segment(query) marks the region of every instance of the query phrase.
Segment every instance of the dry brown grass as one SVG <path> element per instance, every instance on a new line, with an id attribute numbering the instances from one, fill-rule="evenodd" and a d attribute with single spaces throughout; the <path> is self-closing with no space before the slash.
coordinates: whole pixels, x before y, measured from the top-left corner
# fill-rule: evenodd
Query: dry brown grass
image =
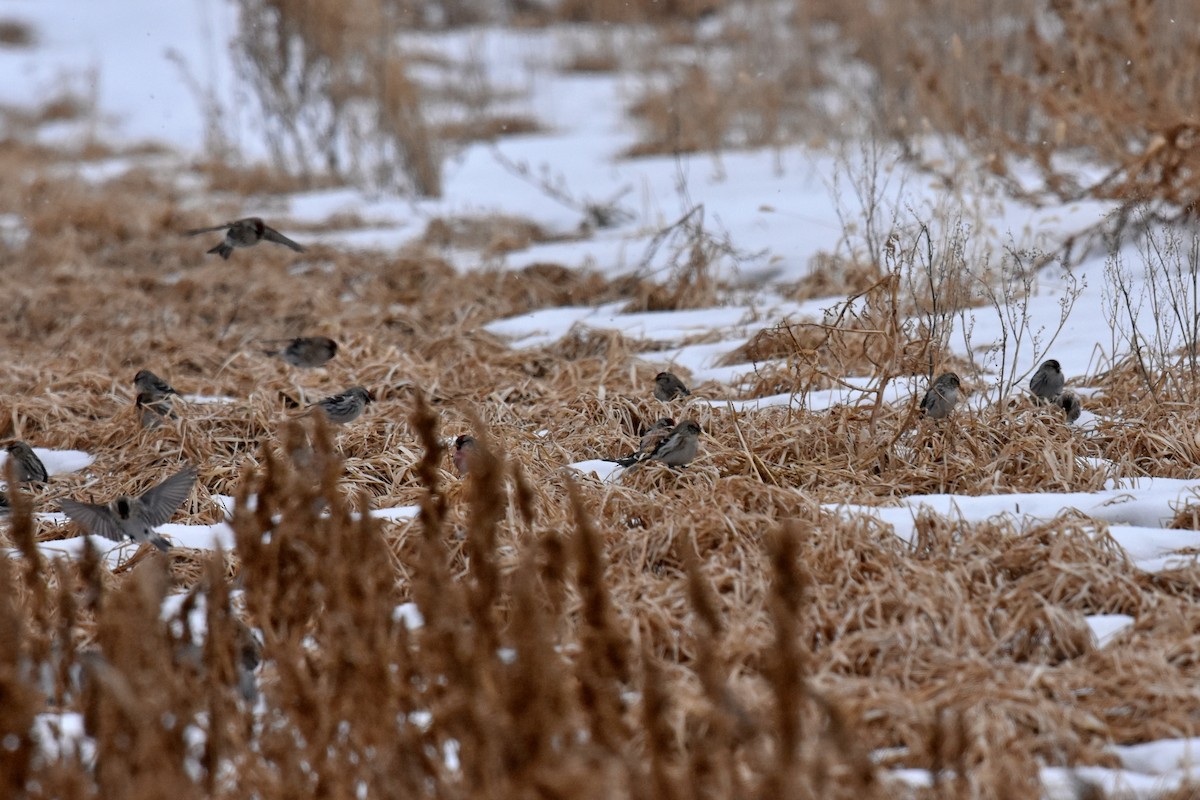
<path id="1" fill-rule="evenodd" d="M 462 122 L 445 123 L 438 126 L 436 132 L 437 138 L 460 143 L 495 140 L 499 137 L 543 132 L 543 128 L 537 120 L 525 115 L 505 114 L 477 116 Z"/>
<path id="2" fill-rule="evenodd" d="M 434 248 L 457 248 L 482 251 L 485 255 L 497 255 L 526 249 L 533 244 L 575 238 L 547 232 L 542 226 L 531 220 L 502 214 L 484 216 L 444 218 L 438 217 L 429 221 L 421 237 L 421 243 Z"/>
<path id="3" fill-rule="evenodd" d="M 0 752 L 6 794 L 34 798 L 355 796 L 363 785 L 372 796 L 889 798 L 903 795 L 884 769 L 923 766 L 939 776 L 928 797 L 1029 797 L 1040 764 L 1113 764 L 1105 746 L 1189 734 L 1197 728 L 1194 567 L 1152 577 L 1139 572 L 1100 528 L 1075 516 L 1025 528 L 922 517 L 910 544 L 870 518 L 844 518 L 819 504 L 882 504 L 911 494 L 1099 490 L 1109 475 L 1085 457 L 1104 456 L 1127 474 L 1194 474 L 1194 413 L 1182 404 L 1146 406 L 1129 369 L 1102 376 L 1095 409 L 1145 423 L 1079 435 L 1050 410 L 1024 406 L 958 414 L 943 424 L 921 422 L 910 404 L 736 413 L 699 404 L 666 407 L 650 398 L 655 368 L 634 358 L 648 343 L 580 329 L 551 346 L 516 352 L 479 329 L 485 321 L 538 308 L 664 294 L 686 302 L 693 284 L 608 279 L 552 265 L 461 275 L 436 258 L 258 247 L 223 262 L 177 232 L 199 223 L 170 181 L 139 173 L 100 186 L 0 170 L 0 209 L 20 215 L 35 235 L 0 261 L 9 301 L 0 312 L 0 355 L 8 366 L 0 407 L 3 435 L 94 454 L 95 466 L 15 497 L 6 537 L 22 554 L 0 562 L 0 720 L 13 737 Z M 72 563 L 48 563 L 32 545 L 75 532 L 29 516 L 66 495 L 104 498 L 152 484 L 186 460 L 200 467 L 200 486 L 178 519 L 217 522 L 211 494 L 257 495 L 257 509 L 238 504 L 234 552 L 144 551 L 109 571 L 92 552 Z M 696 417 L 706 432 L 701 458 L 682 473 L 651 465 L 612 485 L 564 472 L 565 463 L 626 453 L 646 423 L 666 413 Z M 884 283 L 842 331 L 816 327 L 811 374 L 825 381 L 861 368 L 901 373 L 908 344 L 852 344 L 888 321 L 892 284 Z M 182 392 L 229 395 L 230 404 L 176 404 L 180 419 L 148 432 L 138 427 L 129 382 L 143 365 L 169 378 Z M 35 713 L 78 710 L 99 751 L 94 762 L 43 758 L 29 733 Z M 373 388 L 379 401 L 355 424 L 331 431 L 287 408 L 280 394 L 312 400 L 355 382 Z M 306 333 L 333 335 L 343 348 L 326 368 L 300 373 L 257 353 L 255 340 Z M 445 437 L 471 430 L 485 453 L 467 480 L 450 467 Z M 183 619 L 161 619 L 166 593 L 190 593 L 183 608 L 202 607 L 210 635 L 194 646 Z M 1085 614 L 1134 614 L 1137 624 L 1102 650 L 1090 640 Z M 259 715 L 239 689 L 255 651 L 243 624 L 260 632 Z M 419 504 L 418 520 L 387 522 L 352 515 L 353 510 Z M 786 355 L 791 335 L 779 328 L 742 355 Z M 392 616 L 395 605 L 416 601 L 427 624 L 410 632 Z M 0 157 L 35 169 L 51 155 L 13 144 Z"/>
<path id="4" fill-rule="evenodd" d="M 0 24 L 0 47 L 7 48 L 23 48 L 31 46 L 36 40 L 35 32 L 29 24 L 19 20 L 11 19 L 1 19 Z"/>
<path id="5" fill-rule="evenodd" d="M 785 295 L 798 302 L 818 298 L 850 296 L 867 290 L 883 276 L 880 264 L 872 263 L 868 260 L 853 260 L 822 252 L 814 256 L 804 277 L 791 286 L 784 289 Z"/>
<path id="6" fill-rule="evenodd" d="M 837 133 L 846 107 L 841 100 L 832 102 L 822 94 L 837 86 L 840 79 L 827 73 L 841 56 L 833 47 L 811 3 L 786 4 L 737 4 L 735 9 L 713 4 L 708 10 L 720 22 L 715 33 L 702 34 L 698 27 L 705 22 L 678 15 L 653 29 L 654 34 L 640 50 L 636 73 L 644 78 L 644 88 L 629 110 L 641 127 L 642 139 L 626 151 L 631 156 L 720 151 L 733 148 L 776 147 L 792 142 L 821 140 Z"/>
<path id="7" fill-rule="evenodd" d="M 638 0 L 567 0 L 557 4 L 556 15 L 559 19 L 575 22 L 627 23 L 642 22 L 669 23 L 682 21 L 693 22 L 705 15 L 716 11 L 729 4 L 723 0 Z"/>
<path id="8" fill-rule="evenodd" d="M 1185 219 L 1193 215 L 1200 184 L 1196 142 L 1200 132 L 1191 112 L 1200 90 L 1194 32 L 1200 11 L 1188 1 L 1109 0 L 1105 2 L 1022 0 L 1001 5 L 939 0 L 905 0 L 885 3 L 838 0 L 787 4 L 705 4 L 720 24 L 699 34 L 700 17 L 685 13 L 655 15 L 641 3 L 628 4 L 624 19 L 654 22 L 633 68 L 646 84 L 630 110 L 643 129 L 629 156 L 703 152 L 860 136 L 867 130 L 897 141 L 914 160 L 955 186 L 964 162 L 949 154 L 968 152 L 971 164 L 981 163 L 1015 195 L 1062 201 L 1088 197 L 1119 201 L 1124 209 L 1107 227 L 1134 222 L 1133 208 L 1150 208 L 1151 218 Z M 1032 167 L 1041 179 L 1035 186 L 1022 176 Z M 1097 166 L 1100 172 L 1079 169 L 1081 162 Z"/>
<path id="9" fill-rule="evenodd" d="M 284 194 L 309 189 L 327 188 L 343 184 L 332 176 L 303 176 L 289 174 L 263 165 L 248 166 L 210 159 L 196 164 L 192 167 L 207 180 L 207 188 L 213 192 L 227 192 L 242 195 Z"/>
<path id="10" fill-rule="evenodd" d="M 408 187 L 423 195 L 437 196 L 441 190 L 441 153 L 424 116 L 422 88 L 410 77 L 408 60 L 388 33 L 401 31 L 399 8 L 372 0 L 330 4 L 309 0 L 240 0 L 241 34 L 236 41 L 238 64 L 264 116 L 275 169 L 310 180 L 326 175 L 355 179 L 373 186 Z"/>
<path id="11" fill-rule="evenodd" d="M 867 109 L 879 125 L 920 152 L 922 137 L 932 133 L 965 146 L 1020 195 L 1018 169 L 1032 164 L 1042 176 L 1039 192 L 1061 199 L 1089 196 L 1134 204 L 1169 205 L 1169 214 L 1192 214 L 1198 190 L 1195 147 L 1196 127 L 1190 111 L 1197 103 L 1196 54 L 1192 32 L 1198 21 L 1196 5 L 1183 1 L 1116 0 L 1101 3 L 1024 1 L 1000 6 L 939 0 L 914 0 L 883 5 L 866 2 L 822 3 L 817 14 L 836 23 L 855 60 L 870 67 L 873 89 Z M 1099 165 L 1105 172 L 1096 180 L 1083 178 L 1076 166 L 1081 158 Z"/>

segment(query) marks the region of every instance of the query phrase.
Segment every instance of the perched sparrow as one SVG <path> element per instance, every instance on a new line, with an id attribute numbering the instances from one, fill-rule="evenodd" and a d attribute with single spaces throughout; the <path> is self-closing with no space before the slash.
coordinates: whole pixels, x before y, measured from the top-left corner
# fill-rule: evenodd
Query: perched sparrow
<path id="1" fill-rule="evenodd" d="M 925 394 L 919 406 L 927 418 L 942 419 L 948 416 L 959 400 L 959 390 L 961 383 L 959 376 L 952 372 L 947 372 L 938 377 L 931 388 Z"/>
<path id="2" fill-rule="evenodd" d="M 282 344 L 286 342 L 286 346 L 281 349 L 263 351 L 265 355 L 279 357 L 292 366 L 304 368 L 311 368 L 318 367 L 329 361 L 336 355 L 338 348 L 337 343 L 329 338 L 321 336 L 301 337 L 288 340 L 265 340 L 269 344 Z"/>
<path id="3" fill-rule="evenodd" d="M 685 420 L 674 427 L 651 453 L 629 467 L 628 471 L 632 471 L 647 461 L 658 461 L 673 467 L 684 467 L 697 456 L 700 435 L 702 430 L 698 423 L 691 420 Z"/>
<path id="4" fill-rule="evenodd" d="M 163 400 L 168 396 L 180 394 L 172 386 L 149 370 L 142 369 L 134 377 L 135 388 L 138 395 L 143 398 L 144 404 L 156 403 Z"/>
<path id="5" fill-rule="evenodd" d="M 1054 402 L 1064 411 L 1068 423 L 1073 423 L 1079 419 L 1082 411 L 1082 405 L 1080 399 L 1076 393 L 1069 390 L 1061 392 Z"/>
<path id="6" fill-rule="evenodd" d="M 670 372 L 663 371 L 657 374 L 655 380 L 654 397 L 661 401 L 670 401 L 678 397 L 690 395 L 690 391 L 677 376 Z"/>
<path id="7" fill-rule="evenodd" d="M 265 224 L 261 218 L 250 217 L 207 228 L 189 230 L 185 234 L 191 236 L 221 230 L 227 231 L 224 240 L 206 253 L 217 253 L 224 259 L 229 259 L 234 248 L 252 247 L 264 239 L 273 242 L 284 245 L 298 252 L 304 252 L 304 248 Z"/>
<path id="8" fill-rule="evenodd" d="M 15 441 L 6 447 L 9 458 L 14 460 L 14 470 L 17 482 L 24 483 L 48 483 L 48 473 L 43 463 L 28 444 L 22 441 Z"/>
<path id="9" fill-rule="evenodd" d="M 674 419 L 665 417 L 659 419 L 648 428 L 641 438 L 638 450 L 630 455 L 621 458 L 615 459 L 616 463 L 623 467 L 628 467 L 640 460 L 649 457 L 662 442 L 669 436 L 676 424 Z"/>
<path id="10" fill-rule="evenodd" d="M 366 388 L 355 386 L 335 395 L 326 398 L 310 406 L 318 406 L 324 411 L 331 422 L 345 424 L 357 419 L 363 412 L 368 404 L 376 399 Z"/>
<path id="11" fill-rule="evenodd" d="M 166 398 L 155 401 L 148 401 L 146 393 L 139 393 L 135 400 L 135 407 L 140 411 L 139 420 L 142 427 L 148 429 L 156 428 L 162 425 L 164 418 L 176 419 L 176 415 Z"/>
<path id="12" fill-rule="evenodd" d="M 1051 359 L 1042 363 L 1040 367 L 1032 377 L 1029 385 L 1032 392 L 1038 400 L 1054 402 L 1063 390 L 1065 379 L 1058 360 Z"/>
<path id="13" fill-rule="evenodd" d="M 475 439 L 468 435 L 459 435 L 454 442 L 453 461 L 455 467 L 462 476 L 469 474 L 470 467 L 478 452 L 478 447 Z"/>
<path id="14" fill-rule="evenodd" d="M 66 499 L 60 502 L 61 510 L 90 534 L 103 536 L 118 542 L 127 537 L 136 542 L 149 542 L 165 553 L 169 548 L 169 543 L 152 529 L 167 522 L 189 495 L 197 477 L 195 468 L 189 466 L 148 490 L 139 497 L 120 496 L 106 506 Z"/>

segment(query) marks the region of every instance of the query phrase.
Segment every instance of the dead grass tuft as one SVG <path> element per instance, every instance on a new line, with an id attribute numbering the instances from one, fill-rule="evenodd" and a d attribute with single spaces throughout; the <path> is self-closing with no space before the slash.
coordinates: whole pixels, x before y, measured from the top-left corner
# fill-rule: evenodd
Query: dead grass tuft
<path id="1" fill-rule="evenodd" d="M 567 0 L 556 5 L 556 13 L 559 19 L 571 22 L 627 23 L 640 22 L 673 22 L 677 21 L 694 22 L 703 16 L 718 10 L 726 3 L 722 0 L 667 0 L 663 3 L 656 0 L 634 0 L 630 3 L 623 0 L 600 0 L 594 3 L 583 0 Z"/>
<path id="2" fill-rule="evenodd" d="M 479 250 L 491 255 L 499 255 L 528 248 L 533 243 L 549 241 L 555 239 L 534 222 L 523 218 L 499 215 L 492 215 L 483 217 L 433 218 L 426 226 L 421 238 L 422 243 L 435 248 L 449 248 Z"/>
<path id="3" fill-rule="evenodd" d="M 340 184 L 331 176 L 312 176 L 304 179 L 261 164 L 250 166 L 232 163 L 221 160 L 207 160 L 193 167 L 206 178 L 209 190 L 216 192 L 229 192 L 242 195 L 255 196 L 267 194 L 285 194 L 308 189 L 328 188 Z"/>
<path id="4" fill-rule="evenodd" d="M 561 68 L 566 72 L 590 74 L 599 74 L 615 72 L 621 67 L 621 60 L 616 50 L 616 45 L 610 39 L 601 42 L 588 45 L 581 44 L 576 45 Z"/>
<path id="5" fill-rule="evenodd" d="M 510 136 L 543 132 L 544 128 L 537 120 L 527 115 L 511 114 L 497 114 L 473 118 L 463 122 L 449 122 L 439 125 L 435 132 L 436 137 L 441 140 L 463 143 L 483 141 L 493 141 L 503 136 Z"/>
<path id="6" fill-rule="evenodd" d="M 883 277 L 880 265 L 858 260 L 849 260 L 832 254 L 820 253 L 814 257 L 805 277 L 785 291 L 790 298 L 798 302 L 816 298 L 850 296 L 866 291 Z"/>
<path id="7" fill-rule="evenodd" d="M 36 39 L 32 26 L 22 21 L 14 19 L 1 19 L 0 24 L 0 47 L 16 49 L 30 47 L 35 43 Z"/>

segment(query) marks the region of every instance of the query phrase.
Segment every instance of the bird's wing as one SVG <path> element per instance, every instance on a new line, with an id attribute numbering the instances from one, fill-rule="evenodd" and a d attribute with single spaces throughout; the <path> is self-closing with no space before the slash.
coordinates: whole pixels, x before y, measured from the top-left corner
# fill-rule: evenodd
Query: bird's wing
<path id="1" fill-rule="evenodd" d="M 141 497 L 145 512 L 144 521 L 151 527 L 156 527 L 167 522 L 189 495 L 197 477 L 196 469 L 189 466 L 144 493 Z"/>
<path id="2" fill-rule="evenodd" d="M 184 235 L 191 236 L 212 232 L 226 230 L 233 224 L 228 222 L 223 224 L 215 226 L 196 229 L 191 229 L 184 232 Z"/>
<path id="3" fill-rule="evenodd" d="M 284 245 L 298 252 L 304 252 L 304 247 L 286 237 L 269 226 L 264 226 L 263 238 L 269 241 Z"/>
<path id="4" fill-rule="evenodd" d="M 44 483 L 48 482 L 49 477 L 48 472 L 44 464 L 32 449 L 28 448 L 25 453 L 26 458 L 23 461 L 24 465 L 31 474 L 31 479 L 33 482 Z"/>
<path id="5" fill-rule="evenodd" d="M 63 498 L 60 502 L 61 511 L 91 534 L 102 536 L 115 541 L 120 541 L 124 539 L 125 535 L 106 506 L 97 504 L 86 503 Z"/>
<path id="6" fill-rule="evenodd" d="M 650 453 L 640 460 L 644 460 L 661 459 L 679 447 L 679 442 L 683 434 L 673 432 L 661 440 L 653 449 Z"/>

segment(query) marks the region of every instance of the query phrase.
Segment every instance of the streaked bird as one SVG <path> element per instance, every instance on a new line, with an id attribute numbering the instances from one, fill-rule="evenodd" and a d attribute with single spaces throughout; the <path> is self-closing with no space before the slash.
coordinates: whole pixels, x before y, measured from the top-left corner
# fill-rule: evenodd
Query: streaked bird
<path id="1" fill-rule="evenodd" d="M 20 483 L 47 483 L 49 478 L 46 468 L 40 459 L 29 445 L 23 441 L 15 441 L 8 445 L 6 449 L 8 456 L 13 462 L 16 480 Z"/>
<path id="2" fill-rule="evenodd" d="M 331 360 L 337 354 L 338 346 L 335 340 L 322 336 L 275 340 L 264 340 L 264 344 L 279 344 L 286 345 L 281 348 L 263 351 L 265 355 L 278 357 L 293 366 L 303 368 L 313 368 L 321 366 Z"/>
<path id="3" fill-rule="evenodd" d="M 920 408 L 926 417 L 933 419 L 943 419 L 947 417 L 959 401 L 959 390 L 961 386 L 961 381 L 958 375 L 952 372 L 946 372 L 938 377 L 931 388 L 925 394 L 920 404 Z"/>
<path id="4" fill-rule="evenodd" d="M 310 408 L 317 407 L 322 409 L 330 421 L 339 424 L 346 424 L 358 418 L 363 412 L 368 404 L 376 399 L 367 389 L 360 386 L 355 386 L 335 395 L 331 396 L 311 405 Z"/>
<path id="5" fill-rule="evenodd" d="M 139 413 L 139 421 L 142 428 L 149 429 L 157 428 L 163 424 L 164 419 L 175 419 L 177 416 L 165 397 L 156 401 L 149 401 L 146 394 L 140 392 L 135 399 L 135 406 Z"/>
<path id="6" fill-rule="evenodd" d="M 146 369 L 142 369 L 135 374 L 134 383 L 137 395 L 142 396 L 145 403 L 156 403 L 163 400 L 168 396 L 179 394 L 170 384 L 152 372 Z"/>
<path id="7" fill-rule="evenodd" d="M 67 499 L 60 501 L 61 511 L 91 534 L 102 536 L 118 542 L 128 537 L 138 543 L 149 542 L 165 553 L 170 546 L 164 538 L 153 529 L 168 522 L 189 495 L 197 477 L 196 468 L 188 466 L 137 497 L 121 496 L 106 505 L 83 502 Z"/>
<path id="8" fill-rule="evenodd" d="M 1065 379 L 1059 361 L 1050 359 L 1042 363 L 1031 379 L 1029 386 L 1031 391 L 1038 400 L 1045 402 L 1054 402 L 1062 392 L 1065 384 Z"/>
<path id="9" fill-rule="evenodd" d="M 654 398 L 665 402 L 673 400 L 678 397 L 690 395 L 690 391 L 677 376 L 670 372 L 664 371 L 657 374 L 655 378 Z"/>
<path id="10" fill-rule="evenodd" d="M 470 468 L 478 453 L 478 445 L 473 436 L 465 435 L 460 435 L 455 439 L 452 459 L 455 467 L 462 476 L 469 474 Z"/>
<path id="11" fill-rule="evenodd" d="M 638 449 L 632 454 L 613 460 L 622 467 L 628 467 L 640 460 L 648 457 L 670 435 L 676 424 L 675 419 L 665 417 L 659 419 L 648 428 L 641 438 Z"/>
<path id="12" fill-rule="evenodd" d="M 297 252 L 304 252 L 304 247 L 284 236 L 274 229 L 266 225 L 260 217 L 249 217 L 215 226 L 185 231 L 186 235 L 191 236 L 222 230 L 226 231 L 225 239 L 206 253 L 210 254 L 217 253 L 224 259 L 229 259 L 234 249 L 252 247 L 265 240 L 286 246 Z"/>
<path id="13" fill-rule="evenodd" d="M 699 424 L 691 420 L 685 420 L 674 427 L 670 432 L 649 455 L 632 464 L 627 471 L 631 472 L 649 461 L 658 461 L 672 467 L 684 467 L 692 461 L 698 453 L 699 439 L 702 430 Z"/>
<path id="14" fill-rule="evenodd" d="M 1074 392 L 1070 390 L 1064 390 L 1054 401 L 1063 411 L 1066 417 L 1067 423 L 1075 423 L 1079 418 L 1082 411 L 1082 405 L 1079 396 Z"/>

